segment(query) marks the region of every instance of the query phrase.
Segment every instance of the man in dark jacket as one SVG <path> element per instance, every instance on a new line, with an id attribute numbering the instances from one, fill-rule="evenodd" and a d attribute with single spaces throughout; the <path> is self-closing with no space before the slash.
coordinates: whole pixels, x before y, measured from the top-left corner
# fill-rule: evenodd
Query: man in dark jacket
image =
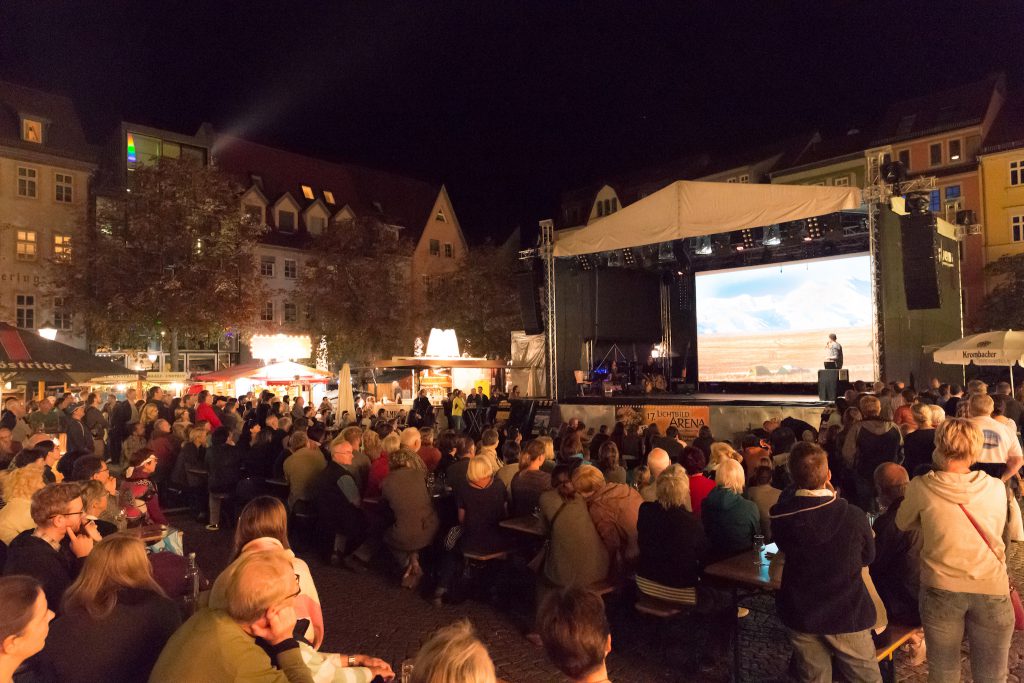
<path id="1" fill-rule="evenodd" d="M 85 559 L 92 550 L 94 539 L 83 526 L 84 506 L 78 483 L 60 483 L 43 488 L 32 495 L 31 515 L 36 525 L 36 529 L 23 532 L 12 540 L 4 569 L 4 575 L 25 574 L 40 581 L 50 609 L 59 614 L 63 594 L 77 576 Z"/>
<path id="2" fill-rule="evenodd" d="M 794 490 L 771 509 L 771 526 L 774 540 L 785 556 L 785 566 L 776 603 L 780 619 L 787 628 L 794 651 L 799 681 L 831 681 L 833 656 L 842 679 L 869 682 L 881 681 L 870 631 L 876 620 L 876 611 L 862 577 L 862 568 L 871 564 L 875 553 L 871 529 L 864 512 L 836 495 L 831 486 L 826 452 L 815 444 L 804 442 L 793 447 L 788 464 L 794 480 Z"/>
<path id="3" fill-rule="evenodd" d="M 873 476 L 875 469 L 884 462 L 902 462 L 903 437 L 899 427 L 891 421 L 881 417 L 881 401 L 873 396 L 865 396 L 860 400 L 859 407 L 864 419 L 852 425 L 841 448 L 842 459 L 849 472 L 853 490 L 842 492 L 843 496 L 864 510 L 870 510 L 874 505 Z"/>
<path id="4" fill-rule="evenodd" d="M 135 402 L 137 394 L 135 389 L 127 389 L 125 400 L 117 402 L 111 413 L 109 436 L 109 455 L 113 461 L 120 461 L 121 455 L 121 445 L 124 439 L 130 434 L 129 423 L 138 421 L 139 415 Z"/>
<path id="5" fill-rule="evenodd" d="M 322 557 L 325 562 L 330 562 L 335 548 L 335 541 L 338 534 L 345 534 L 345 544 L 339 555 L 339 559 L 343 564 L 360 547 L 367 537 L 367 520 L 360 507 L 361 501 L 357 482 L 353 474 L 353 449 L 351 443 L 342 439 L 331 448 L 331 458 L 326 467 L 317 475 L 313 485 L 313 493 L 318 515 L 317 525 Z"/>
<path id="6" fill-rule="evenodd" d="M 884 463 L 878 467 L 874 475 L 875 486 L 878 491 L 878 503 L 885 511 L 876 519 L 873 527 L 875 538 L 876 556 L 870 567 L 871 576 L 891 621 L 906 626 L 920 626 L 921 622 L 918 605 L 918 597 L 920 586 L 920 556 L 922 541 L 919 528 L 903 531 L 896 527 L 895 520 L 896 514 L 902 502 L 909 479 L 906 469 L 894 463 Z"/>
<path id="7" fill-rule="evenodd" d="M 86 410 L 86 406 L 82 403 L 73 408 L 70 414 L 70 418 L 66 424 L 67 435 L 66 439 L 66 448 L 67 452 L 78 451 L 89 453 L 94 453 L 94 445 L 92 437 L 83 421 Z"/>

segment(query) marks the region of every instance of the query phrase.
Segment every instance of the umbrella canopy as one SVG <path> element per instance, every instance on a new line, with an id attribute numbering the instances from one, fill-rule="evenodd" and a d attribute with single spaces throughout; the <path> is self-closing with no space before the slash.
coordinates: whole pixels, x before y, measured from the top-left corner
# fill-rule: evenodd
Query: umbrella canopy
<path id="1" fill-rule="evenodd" d="M 933 358 L 935 362 L 942 364 L 966 365 L 972 363 L 985 366 L 1012 366 L 1024 359 L 1024 331 L 1010 331 L 993 331 L 968 336 L 950 343 L 934 351 Z"/>
<path id="2" fill-rule="evenodd" d="M 331 373 L 289 361 L 274 363 L 264 366 L 256 361 L 197 376 L 195 381 L 202 382 L 232 381 L 243 377 L 258 382 L 269 385 L 280 385 L 326 383 L 333 377 Z"/>
<path id="3" fill-rule="evenodd" d="M 339 373 L 338 390 L 338 400 L 337 415 L 340 416 L 344 411 L 348 411 L 350 416 L 355 416 L 355 404 L 353 399 L 350 364 L 346 362 L 342 366 Z"/>
<path id="4" fill-rule="evenodd" d="M 31 331 L 20 329 L 0 321 L 0 374 L 5 380 L 22 382 L 41 381 L 60 383 L 82 381 L 101 376 L 126 374 L 126 368 L 96 355 L 58 342 L 47 340 Z"/>

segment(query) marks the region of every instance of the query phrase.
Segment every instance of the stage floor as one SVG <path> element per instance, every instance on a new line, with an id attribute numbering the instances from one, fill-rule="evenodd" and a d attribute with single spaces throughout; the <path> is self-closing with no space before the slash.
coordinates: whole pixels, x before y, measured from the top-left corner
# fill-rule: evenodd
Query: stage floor
<path id="1" fill-rule="evenodd" d="M 558 403 L 570 405 L 634 405 L 638 404 L 653 405 L 708 405 L 731 406 L 796 406 L 806 408 L 831 406 L 833 402 L 820 400 L 817 395 L 709 393 L 698 393 L 689 394 L 665 394 L 624 395 L 604 397 L 592 396 L 578 396 L 564 399 Z"/>

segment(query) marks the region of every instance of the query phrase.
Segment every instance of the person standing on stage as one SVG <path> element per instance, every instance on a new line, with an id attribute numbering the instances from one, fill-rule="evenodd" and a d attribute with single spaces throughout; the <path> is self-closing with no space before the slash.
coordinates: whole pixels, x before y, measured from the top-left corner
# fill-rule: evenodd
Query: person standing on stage
<path id="1" fill-rule="evenodd" d="M 834 332 L 828 336 L 829 340 L 826 344 L 826 351 L 825 368 L 840 369 L 843 367 L 843 350 L 841 345 L 837 340 L 837 336 Z"/>

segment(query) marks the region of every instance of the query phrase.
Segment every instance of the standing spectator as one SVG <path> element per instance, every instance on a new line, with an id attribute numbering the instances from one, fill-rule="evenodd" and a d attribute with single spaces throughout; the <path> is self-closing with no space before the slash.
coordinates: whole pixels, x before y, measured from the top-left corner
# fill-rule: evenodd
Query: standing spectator
<path id="1" fill-rule="evenodd" d="M 67 452 L 77 452 L 94 453 L 94 445 L 92 436 L 83 421 L 86 410 L 86 406 L 82 403 L 73 407 L 70 413 L 70 419 L 66 421 L 67 438 L 66 445 Z"/>
<path id="2" fill-rule="evenodd" d="M 64 592 L 78 575 L 85 557 L 91 552 L 98 535 L 83 524 L 84 507 L 78 483 L 60 483 L 40 489 L 33 494 L 31 508 L 35 529 L 22 532 L 10 544 L 4 571 L 4 575 L 25 574 L 40 580 L 49 604 L 57 611 Z"/>
<path id="3" fill-rule="evenodd" d="M 139 680 L 146 680 L 164 645 L 182 622 L 177 606 L 166 595 L 154 578 L 144 545 L 140 539 L 121 534 L 116 534 L 97 544 L 85 562 L 81 572 L 64 596 L 62 615 L 51 624 L 45 655 L 53 664 L 61 681 L 102 681 L 110 683 L 128 683 Z"/>
<path id="4" fill-rule="evenodd" d="M 606 665 L 606 659 L 612 648 L 612 640 L 603 600 L 597 595 L 582 588 L 571 588 L 550 594 L 541 606 L 539 614 L 540 634 L 546 653 L 553 664 L 574 683 L 609 681 Z"/>
<path id="5" fill-rule="evenodd" d="M 709 561 L 725 558 L 752 548 L 753 536 L 761 532 L 759 513 L 756 504 L 742 497 L 745 482 L 743 468 L 739 463 L 733 460 L 725 460 L 719 466 L 716 476 L 716 486 L 705 498 L 702 508 L 701 520 L 710 543 L 709 554 Z"/>
<path id="6" fill-rule="evenodd" d="M 147 446 L 157 456 L 157 468 L 152 478 L 159 485 L 164 484 L 170 476 L 173 471 L 179 448 L 175 443 L 171 431 L 170 422 L 161 418 L 154 423 Z"/>
<path id="7" fill-rule="evenodd" d="M 145 435 L 145 425 L 140 422 L 129 423 L 127 427 L 129 431 L 121 446 L 121 464 L 126 465 L 131 455 L 137 451 L 147 447 L 148 440 Z"/>
<path id="8" fill-rule="evenodd" d="M 910 476 L 916 476 L 920 467 L 931 464 L 934 447 L 935 428 L 937 423 L 933 422 L 932 415 L 932 409 L 942 410 L 936 406 L 931 406 L 918 402 L 911 407 L 911 412 L 916 428 L 905 437 L 904 444 L 904 460 L 903 465 Z"/>
<path id="9" fill-rule="evenodd" d="M 237 444 L 242 434 L 244 426 L 244 420 L 240 414 L 239 416 L 237 399 L 233 398 L 229 398 L 226 403 L 222 415 L 222 422 L 230 431 L 232 441 Z"/>
<path id="10" fill-rule="evenodd" d="M 1013 500 L 1008 500 L 1005 485 L 999 480 L 971 467 L 983 452 L 987 436 L 973 420 L 950 418 L 937 428 L 934 460 L 939 469 L 913 479 L 907 487 L 905 497 L 896 514 L 895 525 L 902 530 L 919 529 L 922 535 L 920 612 L 928 652 L 930 681 L 960 681 L 961 649 L 965 628 L 970 645 L 970 663 L 974 681 L 1005 681 L 1008 674 L 1008 655 L 1015 619 L 1009 595 L 1004 529 L 1011 528 L 1010 539 L 1020 539 L 1020 518 Z"/>
<path id="11" fill-rule="evenodd" d="M 450 427 L 459 434 L 463 431 L 463 415 L 466 408 L 466 400 L 464 399 L 460 390 L 456 389 L 453 392 L 451 402 L 451 415 L 450 417 L 451 423 Z"/>
<path id="12" fill-rule="evenodd" d="M 1012 388 L 1008 382 L 998 382 L 995 388 L 995 394 L 1004 397 L 1004 402 L 1003 415 L 1014 422 L 1019 428 L 1021 423 L 1021 419 L 1024 414 L 1024 408 L 1021 403 L 1014 398 L 1012 394 Z"/>
<path id="13" fill-rule="evenodd" d="M 644 452 L 643 441 L 638 432 L 638 426 L 632 423 L 626 430 L 626 432 L 622 439 L 622 444 L 620 449 L 622 459 L 628 462 L 639 463 Z"/>
<path id="14" fill-rule="evenodd" d="M 54 617 L 40 584 L 32 577 L 19 575 L 0 578 L 0 681 L 6 683 L 14 680 L 17 673 L 17 681 L 47 681 L 52 679 L 52 670 L 39 671 L 45 664 L 39 659 L 30 659 L 44 648 L 48 635 L 50 622 Z"/>
<path id="15" fill-rule="evenodd" d="M 878 398 L 871 396 L 864 396 L 860 402 L 860 410 L 864 419 L 852 426 L 846 436 L 842 449 L 842 459 L 850 474 L 852 489 L 847 497 L 862 510 L 872 510 L 874 505 L 873 486 L 873 472 L 882 462 L 897 462 L 903 442 L 902 434 L 897 426 L 891 421 L 881 416 L 881 404 Z"/>
<path id="16" fill-rule="evenodd" d="M 969 420 L 982 431 L 984 439 L 981 451 L 972 464 L 975 469 L 981 470 L 994 477 L 1007 481 L 1015 476 L 1024 463 L 1024 454 L 1017 436 L 1010 428 L 991 417 L 994 405 L 993 397 L 983 394 L 972 394 L 968 400 Z"/>
<path id="17" fill-rule="evenodd" d="M 103 457 L 105 453 L 105 445 L 104 441 L 108 427 L 108 421 L 104 416 L 100 409 L 100 395 L 94 392 L 88 394 L 86 401 L 86 406 L 84 418 L 84 423 L 93 440 L 94 454 L 98 456 Z"/>
<path id="18" fill-rule="evenodd" d="M 703 472 L 706 465 L 706 458 L 704 451 L 694 446 L 689 446 L 683 449 L 680 462 L 689 477 L 689 493 L 692 512 L 699 520 L 701 516 L 702 504 L 706 497 L 715 487 L 715 481 L 705 476 Z"/>
<path id="19" fill-rule="evenodd" d="M 794 652 L 799 681 L 832 681 L 832 658 L 843 680 L 868 682 L 881 681 L 870 630 L 876 621 L 876 611 L 863 578 L 863 569 L 874 560 L 874 543 L 866 514 L 836 495 L 830 485 L 826 452 L 815 444 L 801 442 L 791 453 L 790 466 L 797 492 L 772 508 L 772 529 L 775 541 L 786 558 L 781 587 L 776 602 L 779 617 L 788 630 Z"/>
<path id="20" fill-rule="evenodd" d="M 207 389 L 199 392 L 197 399 L 196 414 L 195 422 L 206 421 L 210 423 L 213 428 L 219 427 L 223 424 L 212 407 L 213 396 Z"/>

